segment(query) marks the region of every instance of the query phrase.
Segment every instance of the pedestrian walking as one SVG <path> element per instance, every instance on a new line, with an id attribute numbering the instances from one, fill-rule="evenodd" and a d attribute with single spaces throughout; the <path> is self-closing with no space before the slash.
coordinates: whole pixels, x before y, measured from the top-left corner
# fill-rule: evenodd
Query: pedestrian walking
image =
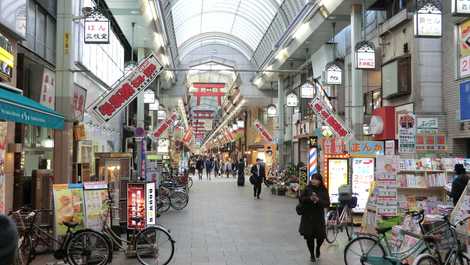
<path id="1" fill-rule="evenodd" d="M 262 188 L 262 184 L 265 178 L 266 178 L 265 165 L 263 164 L 261 159 L 257 158 L 256 161 L 256 165 L 252 166 L 251 171 L 251 177 L 249 177 L 254 179 L 250 180 L 252 183 L 254 187 L 254 198 L 259 199 L 260 199 L 261 190 Z"/>
<path id="2" fill-rule="evenodd" d="M 196 163 L 197 175 L 198 173 L 199 180 L 202 180 L 203 171 L 204 167 L 204 159 L 203 161 L 202 157 L 199 157 Z"/>
<path id="3" fill-rule="evenodd" d="M 214 177 L 218 177 L 219 176 L 220 178 L 220 163 L 218 159 L 216 158 L 214 162 Z"/>
<path id="4" fill-rule="evenodd" d="M 299 233 L 305 238 L 310 254 L 312 263 L 313 262 L 320 257 L 320 249 L 326 237 L 325 214 L 324 209 L 330 206 L 330 201 L 327 189 L 324 185 L 322 176 L 319 174 L 314 174 L 311 180 L 304 191 L 301 194 L 299 200 L 299 204 L 296 209 L 298 214 L 301 215 L 301 220 L 299 228 Z M 315 245 L 315 239 L 316 241 L 316 248 Z"/>
<path id="5" fill-rule="evenodd" d="M 231 164 L 228 160 L 227 162 L 226 160 L 224 169 L 226 176 L 226 178 L 230 178 L 229 177 L 231 173 Z"/>
<path id="6" fill-rule="evenodd" d="M 17 248 L 18 242 L 18 238 L 17 229 L 15 224 L 12 219 L 4 215 L 0 215 L 0 239 L 1 237 L 0 244 L 0 263 L 6 265 L 13 265 L 15 260 L 15 255 Z"/>
<path id="7" fill-rule="evenodd" d="M 455 206 L 459 200 L 468 183 L 469 179 L 467 173 L 466 175 L 466 170 L 463 164 L 457 164 L 454 166 L 454 170 L 455 174 L 454 179 L 452 183 L 452 189 L 451 187 L 450 197 L 452 197 L 454 205 Z"/>
<path id="8" fill-rule="evenodd" d="M 245 168 L 245 163 L 243 159 L 240 159 L 240 160 L 237 167 L 238 171 L 238 177 L 237 182 L 238 186 L 244 186 L 245 178 L 244 172 Z"/>
<path id="9" fill-rule="evenodd" d="M 206 172 L 207 176 L 206 176 L 208 180 L 211 180 L 210 173 L 211 175 L 212 165 L 211 159 L 207 158 L 206 158 L 205 162 Z"/>

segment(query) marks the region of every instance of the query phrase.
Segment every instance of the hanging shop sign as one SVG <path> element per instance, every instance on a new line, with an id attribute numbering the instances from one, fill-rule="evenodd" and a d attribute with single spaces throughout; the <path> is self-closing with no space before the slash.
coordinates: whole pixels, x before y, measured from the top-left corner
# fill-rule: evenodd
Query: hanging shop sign
<path id="1" fill-rule="evenodd" d="M 325 70 L 326 85 L 341 85 L 342 83 L 342 75 L 343 71 L 341 67 L 336 63 L 334 62 L 330 62 L 332 63 L 327 64 Z"/>
<path id="2" fill-rule="evenodd" d="M 415 30 L 414 33 L 416 37 L 442 37 L 442 13 L 441 4 L 439 0 L 417 0 L 416 7 L 416 11 L 414 15 L 414 26 Z"/>
<path id="3" fill-rule="evenodd" d="M 140 61 L 138 65 L 132 70 L 128 72 L 120 79 L 115 83 L 110 91 L 102 97 L 97 100 L 93 105 L 92 111 L 102 122 L 107 122 L 129 104 L 135 97 L 146 89 L 161 72 L 163 68 L 156 58 L 156 56 L 152 53 L 146 58 Z"/>
<path id="4" fill-rule="evenodd" d="M 447 152 L 447 147 L 446 136 L 443 134 L 434 134 L 418 133 L 416 136 L 416 152 L 430 152 L 434 153 L 439 152 Z"/>
<path id="5" fill-rule="evenodd" d="M 155 201 L 156 197 L 156 190 L 155 188 L 156 186 L 154 182 L 149 182 L 151 183 L 146 183 L 146 211 L 147 223 L 146 221 L 147 226 L 150 225 L 155 225 L 156 223 L 156 205 Z"/>
<path id="6" fill-rule="evenodd" d="M 13 53 L 13 47 L 10 41 L 4 36 L 0 33 L 0 79 L 3 79 L 7 81 L 10 81 L 12 77 L 13 71 L 15 60 L 14 62 L 15 57 Z"/>
<path id="7" fill-rule="evenodd" d="M 6 137 L 7 135 L 7 122 L 0 122 L 0 214 L 4 214 L 6 213 L 6 209 L 5 205 L 6 201 L 6 184 L 5 167 L 4 169 L 5 161 L 5 157 L 7 145 Z"/>
<path id="8" fill-rule="evenodd" d="M 360 156 L 371 156 L 384 155 L 384 142 L 380 141 L 353 141 L 355 142 L 351 142 L 349 152 L 353 157 L 355 155 Z"/>
<path id="9" fill-rule="evenodd" d="M 189 127 L 189 128 L 184 135 L 182 139 L 183 143 L 187 144 L 188 145 L 192 140 L 193 135 L 193 131 L 192 127 Z"/>
<path id="10" fill-rule="evenodd" d="M 163 122 L 160 125 L 154 132 L 153 135 L 155 138 L 159 138 L 165 131 L 175 123 L 177 117 L 177 113 L 173 111 L 172 115 Z"/>
<path id="11" fill-rule="evenodd" d="M 461 16 L 459 15 L 465 16 L 470 14 L 470 0 L 452 0 L 452 12 L 454 15 Z"/>
<path id="12" fill-rule="evenodd" d="M 256 128 L 257 129 L 259 134 L 264 138 L 264 140 L 270 143 L 273 141 L 273 137 L 272 136 L 264 127 L 258 120 L 255 120 L 254 124 Z"/>
<path id="13" fill-rule="evenodd" d="M 155 103 L 155 92 L 153 90 L 149 89 L 144 92 L 144 103 L 147 104 L 151 104 Z"/>
<path id="14" fill-rule="evenodd" d="M 397 125 L 398 131 L 398 154 L 412 153 L 416 153 L 416 116 L 412 113 L 399 113 L 397 117 L 398 119 L 398 127 Z"/>
<path id="15" fill-rule="evenodd" d="M 129 229 L 140 228 L 144 228 L 146 219 L 145 216 L 146 212 L 145 211 L 146 200 L 145 195 L 145 188 L 143 183 L 129 183 L 127 186 L 127 228 Z M 131 218 L 138 216 L 142 218 L 142 221 L 138 224 Z"/>
<path id="16" fill-rule="evenodd" d="M 40 103 L 41 104 L 49 108 L 54 110 L 55 108 L 55 73 L 47 68 L 43 68 L 43 72 L 42 83 L 41 88 Z"/>
<path id="17" fill-rule="evenodd" d="M 337 137 L 348 138 L 352 136 L 352 132 L 336 114 L 317 96 L 310 104 L 311 107 L 314 111 L 317 116 L 324 124 L 328 126 Z"/>
<path id="18" fill-rule="evenodd" d="M 86 19 L 84 22 L 84 42 L 87 44 L 109 44 L 110 40 L 110 21 L 103 17 L 96 19 Z"/>
<path id="19" fill-rule="evenodd" d="M 470 76 L 470 20 L 468 20 L 458 25 L 458 29 L 459 55 L 459 75 L 461 78 L 465 77 Z"/>
<path id="20" fill-rule="evenodd" d="M 75 84 L 74 87 L 73 103 L 74 117 L 76 121 L 83 121 L 85 109 L 86 100 L 87 96 L 87 90 L 84 88 Z"/>
<path id="21" fill-rule="evenodd" d="M 289 107 L 296 107 L 298 104 L 298 98 L 296 94 L 292 92 L 288 94 L 286 98 L 286 105 Z"/>
<path id="22" fill-rule="evenodd" d="M 270 104 L 267 108 L 267 116 L 270 117 L 276 117 L 277 115 L 277 109 L 276 105 L 272 104 Z"/>
<path id="23" fill-rule="evenodd" d="M 359 69 L 375 69 L 375 47 L 373 43 L 367 41 L 363 41 L 356 44 L 355 50 L 356 54 L 355 53 L 356 59 L 356 68 Z"/>
<path id="24" fill-rule="evenodd" d="M 306 98 L 310 99 L 314 98 L 315 94 L 315 87 L 312 83 L 308 82 L 307 82 L 301 86 L 301 98 Z"/>
<path id="25" fill-rule="evenodd" d="M 438 126 L 438 119 L 437 117 L 434 117 L 430 118 L 417 118 L 417 133 L 420 134 L 437 134 L 438 132 L 439 127 Z"/>
<path id="26" fill-rule="evenodd" d="M 333 138 L 322 138 L 320 139 L 321 149 L 325 155 L 341 155 L 346 153 L 347 152 L 346 143 L 343 139 L 339 138 Z"/>

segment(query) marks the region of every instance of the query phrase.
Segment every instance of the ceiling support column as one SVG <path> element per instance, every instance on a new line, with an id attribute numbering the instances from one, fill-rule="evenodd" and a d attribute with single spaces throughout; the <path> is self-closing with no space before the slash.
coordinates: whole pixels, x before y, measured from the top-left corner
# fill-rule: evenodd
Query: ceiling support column
<path id="1" fill-rule="evenodd" d="M 353 5 L 351 15 L 351 45 L 352 49 L 351 56 L 351 64 L 352 78 L 351 82 L 352 86 L 351 95 L 352 104 L 351 109 L 351 121 L 353 133 L 355 138 L 362 139 L 363 133 L 364 112 L 363 101 L 362 73 L 362 70 L 356 69 L 356 61 L 354 48 L 361 39 L 362 33 L 362 9 L 361 5 Z"/>
<path id="2" fill-rule="evenodd" d="M 284 168 L 285 166 L 284 156 L 285 150 L 284 137 L 285 139 L 285 119 L 284 121 L 285 115 L 285 111 L 284 107 L 285 103 L 284 96 L 284 85 L 281 79 L 279 77 L 278 82 L 278 107 L 277 105 L 278 113 L 278 139 L 277 143 L 278 147 L 278 164 L 280 168 Z"/>

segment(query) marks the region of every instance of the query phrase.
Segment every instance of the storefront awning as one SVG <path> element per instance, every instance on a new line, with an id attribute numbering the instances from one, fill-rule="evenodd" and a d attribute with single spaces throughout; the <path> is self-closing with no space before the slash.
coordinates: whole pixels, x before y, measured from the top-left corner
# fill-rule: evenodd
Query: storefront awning
<path id="1" fill-rule="evenodd" d="M 8 121 L 11 121 L 43 127 L 57 129 L 63 129 L 64 125 L 64 117 L 52 110 L 31 99 L 11 91 L 4 89 L 0 84 L 0 119 Z"/>

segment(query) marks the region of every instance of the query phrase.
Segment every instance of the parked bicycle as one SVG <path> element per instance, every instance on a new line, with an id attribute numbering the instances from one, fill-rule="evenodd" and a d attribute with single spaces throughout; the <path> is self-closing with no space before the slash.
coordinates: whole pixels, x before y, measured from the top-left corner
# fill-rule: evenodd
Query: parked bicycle
<path id="1" fill-rule="evenodd" d="M 180 210 L 184 209 L 187 205 L 189 201 L 189 196 L 185 189 L 176 185 L 173 183 L 163 182 L 160 186 L 158 195 L 157 204 L 157 210 L 162 213 L 168 211 L 170 207 L 176 210 Z"/>
<path id="2" fill-rule="evenodd" d="M 332 203 L 331 209 L 327 212 L 326 219 L 327 220 L 326 227 L 326 238 L 327 242 L 331 244 L 335 242 L 337 238 L 338 232 L 345 230 L 349 241 L 352 239 L 354 234 L 354 227 L 353 222 L 352 209 L 357 206 L 357 193 L 353 193 L 354 196 L 344 199 L 340 199 L 340 203 Z"/>
<path id="3" fill-rule="evenodd" d="M 109 209 L 103 217 L 103 232 L 111 242 L 112 246 L 123 251 L 125 251 L 128 256 L 133 256 L 134 254 L 142 265 L 148 265 L 152 264 L 164 265 L 169 264 L 173 257 L 174 253 L 174 244 L 175 242 L 167 229 L 160 225 L 150 226 L 144 229 L 142 224 L 144 221 L 142 217 L 138 216 L 131 217 L 134 223 L 136 228 L 132 229 L 132 233 L 129 240 L 122 239 L 120 235 L 116 234 L 108 223 L 112 203 L 109 200 L 108 204 L 110 205 Z"/>
<path id="4" fill-rule="evenodd" d="M 419 255 L 415 260 L 413 264 L 414 265 L 470 265 L 470 256 L 466 252 L 466 248 L 465 243 L 460 238 L 457 231 L 457 227 L 465 224 L 466 221 L 470 219 L 470 216 L 458 221 L 454 224 L 451 223 L 448 216 L 444 216 L 443 220 L 448 227 L 452 240 L 452 244 L 450 249 L 443 260 L 440 260 L 439 257 L 434 256 L 427 253 Z M 433 237 L 434 241 L 438 241 L 438 238 L 434 238 Z"/>
<path id="5" fill-rule="evenodd" d="M 54 257 L 58 260 L 62 260 L 68 264 L 77 265 L 103 265 L 108 264 L 111 260 L 112 252 L 111 247 L 107 239 L 99 232 L 89 229 L 82 229 L 75 231 L 79 223 L 73 221 L 64 221 L 63 224 L 67 229 L 64 237 L 60 240 L 57 239 L 46 230 L 42 229 L 36 222 L 36 217 L 39 211 L 35 210 L 28 213 L 24 208 L 12 213 L 13 217 L 22 231 L 20 231 L 18 255 L 20 257 L 17 264 L 22 265 L 29 264 L 36 257 L 33 240 L 38 235 L 45 238 L 54 244 L 60 246 L 54 252 Z"/>
<path id="6" fill-rule="evenodd" d="M 348 243 L 344 251 L 344 261 L 346 265 L 363 265 L 367 264 L 374 265 L 401 265 L 403 261 L 411 257 L 424 253 L 429 253 L 434 256 L 438 256 L 432 234 L 436 229 L 426 232 L 422 225 L 424 218 L 424 211 L 422 210 L 418 212 L 407 212 L 407 214 L 412 216 L 413 220 L 417 223 L 420 229 L 422 235 L 407 231 L 402 232 L 418 240 L 417 242 L 411 246 L 403 250 L 396 252 L 393 250 L 386 233 L 392 230 L 392 227 L 380 228 L 376 228 L 378 235 L 379 236 L 367 235 L 357 237 Z"/>

